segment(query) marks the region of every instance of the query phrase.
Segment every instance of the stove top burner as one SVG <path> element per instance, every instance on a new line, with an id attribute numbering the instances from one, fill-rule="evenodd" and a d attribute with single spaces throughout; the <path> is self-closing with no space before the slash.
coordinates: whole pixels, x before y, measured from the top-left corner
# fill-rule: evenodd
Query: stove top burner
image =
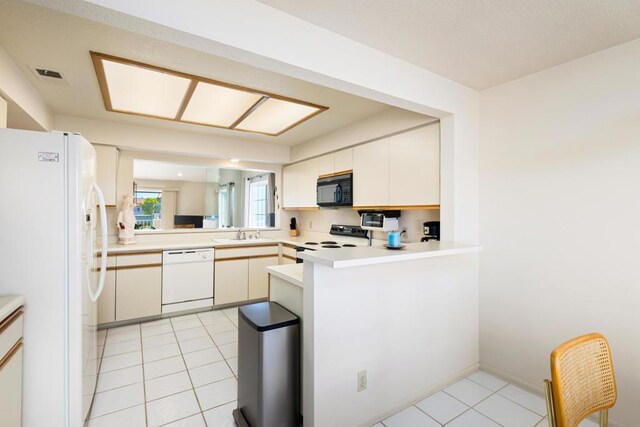
<path id="1" fill-rule="evenodd" d="M 319 245 L 319 243 L 317 242 L 305 242 L 306 245 Z"/>
<path id="2" fill-rule="evenodd" d="M 323 241 L 321 242 L 320 243 L 320 244 L 325 245 L 337 245 L 337 242 L 333 241 Z"/>
<path id="3" fill-rule="evenodd" d="M 355 247 L 358 245 L 352 244 L 343 244 L 342 247 Z"/>
<path id="4" fill-rule="evenodd" d="M 326 245 L 322 245 L 322 248 L 340 248 L 342 247 L 338 245 L 334 245 L 328 244 Z"/>

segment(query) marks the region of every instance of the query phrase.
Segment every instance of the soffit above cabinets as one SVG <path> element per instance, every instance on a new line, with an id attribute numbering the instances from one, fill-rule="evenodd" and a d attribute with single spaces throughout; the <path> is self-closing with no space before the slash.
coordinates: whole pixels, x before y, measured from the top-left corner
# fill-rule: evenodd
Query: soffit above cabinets
<path id="1" fill-rule="evenodd" d="M 299 100 L 163 68 L 96 52 L 90 52 L 106 110 L 116 112 L 234 130 L 278 136 L 328 109 L 327 107 Z"/>

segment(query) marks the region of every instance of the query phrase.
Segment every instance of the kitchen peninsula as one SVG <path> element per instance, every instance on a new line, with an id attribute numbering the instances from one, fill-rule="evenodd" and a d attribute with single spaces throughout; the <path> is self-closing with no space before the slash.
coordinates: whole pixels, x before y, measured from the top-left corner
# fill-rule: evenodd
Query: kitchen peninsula
<path id="1" fill-rule="evenodd" d="M 345 248 L 339 251 L 304 252 L 300 256 L 305 264 L 268 267 L 272 282 L 272 299 L 286 306 L 294 301 L 291 311 L 300 311 L 290 293 L 300 285 L 302 291 L 303 333 L 303 413 L 305 425 L 334 426 L 368 425 L 427 395 L 441 386 L 476 370 L 478 366 L 478 292 L 476 276 L 479 247 L 445 242 L 409 243 L 403 251 L 393 251 L 378 247 Z M 363 391 L 358 391 L 358 377 L 366 377 Z M 289 293 L 282 293 L 286 280 L 292 285 Z"/>

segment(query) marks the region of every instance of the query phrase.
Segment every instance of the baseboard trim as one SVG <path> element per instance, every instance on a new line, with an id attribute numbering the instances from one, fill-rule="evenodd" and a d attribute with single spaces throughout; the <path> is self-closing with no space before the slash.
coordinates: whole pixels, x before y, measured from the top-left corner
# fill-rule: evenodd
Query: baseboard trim
<path id="1" fill-rule="evenodd" d="M 423 389 L 415 395 L 404 399 L 399 402 L 386 411 L 379 413 L 373 417 L 369 418 L 366 422 L 359 424 L 359 427 L 368 427 L 392 415 L 409 406 L 413 405 L 445 387 L 462 379 L 479 370 L 479 363 L 474 363 L 474 364 L 434 384 Z"/>

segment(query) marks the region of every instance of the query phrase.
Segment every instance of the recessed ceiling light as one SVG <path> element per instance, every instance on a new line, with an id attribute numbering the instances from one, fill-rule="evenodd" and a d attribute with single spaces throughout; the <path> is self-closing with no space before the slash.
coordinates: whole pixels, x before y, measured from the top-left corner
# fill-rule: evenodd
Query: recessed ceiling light
<path id="1" fill-rule="evenodd" d="M 240 161 L 240 160 L 236 158 L 232 158 L 228 160 L 231 162 L 236 163 Z"/>
<path id="2" fill-rule="evenodd" d="M 177 176 L 182 177 L 183 175 L 183 173 L 178 173 Z"/>
<path id="3" fill-rule="evenodd" d="M 282 133 L 302 121 L 322 111 L 320 108 L 299 103 L 270 98 L 259 107 L 236 126 L 237 129 L 275 135 Z"/>
<path id="4" fill-rule="evenodd" d="M 173 119 L 178 112 L 185 95 L 187 89 L 191 83 L 191 80 L 177 76 L 113 61 L 103 60 L 102 64 L 107 85 L 111 109 L 118 111 Z"/>
<path id="5" fill-rule="evenodd" d="M 95 52 L 91 52 L 92 58 L 106 109 L 111 111 L 224 128 L 228 129 L 259 133 L 276 136 L 298 125 L 312 117 L 328 109 L 327 107 L 235 85 Z"/>

